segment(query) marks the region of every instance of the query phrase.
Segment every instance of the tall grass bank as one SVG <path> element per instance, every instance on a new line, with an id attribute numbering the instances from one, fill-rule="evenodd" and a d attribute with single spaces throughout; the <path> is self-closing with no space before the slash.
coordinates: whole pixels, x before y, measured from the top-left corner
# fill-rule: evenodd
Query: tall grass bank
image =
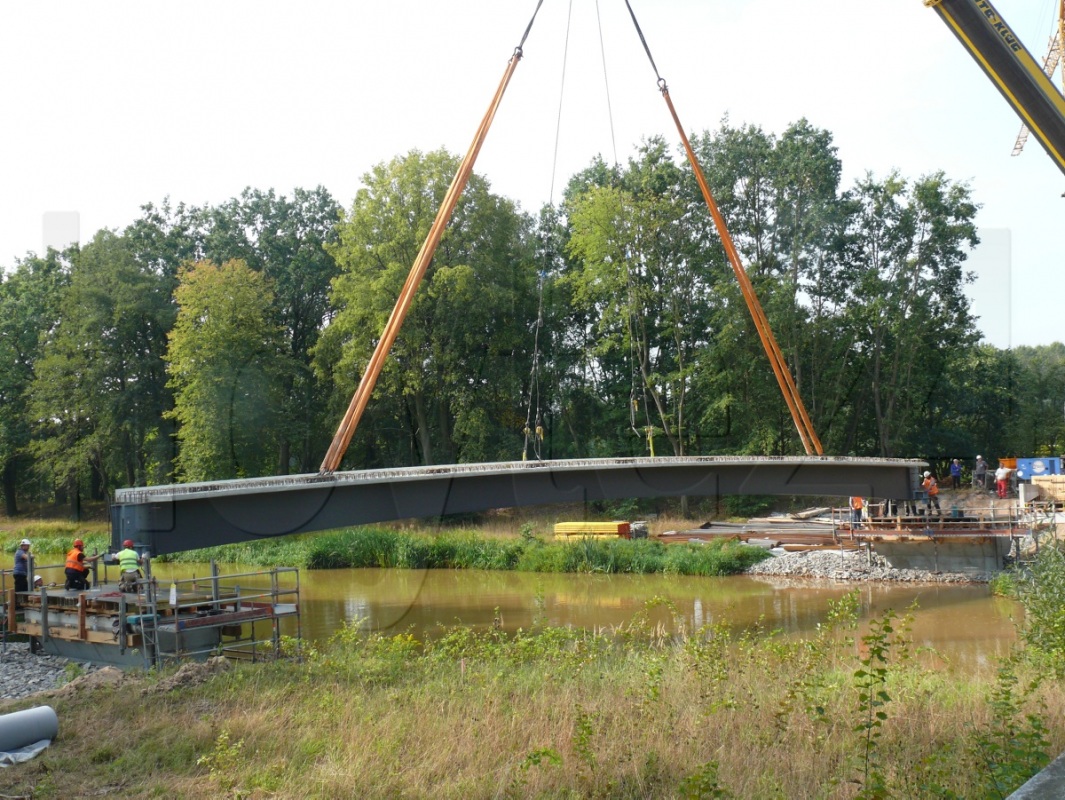
<path id="1" fill-rule="evenodd" d="M 555 542 L 528 534 L 510 538 L 486 538 L 474 532 L 410 533 L 366 526 L 332 533 L 299 536 L 200 550 L 167 558 L 179 561 L 215 561 L 267 566 L 282 564 L 314 569 L 335 569 L 359 567 L 517 570 L 535 572 L 627 574 L 657 573 L 704 576 L 720 576 L 741 573 L 751 565 L 770 556 L 767 551 L 733 542 L 716 542 L 708 544 L 666 545 L 654 540 L 595 539 Z"/>
<path id="2" fill-rule="evenodd" d="M 513 636 L 454 627 L 429 641 L 364 632 L 353 622 L 319 649 L 304 647 L 299 660 L 233 665 L 208 675 L 191 663 L 175 673 L 121 675 L 115 684 L 77 683 L 49 699 L 62 720 L 85 720 L 63 727 L 63 735 L 37 761 L 0 772 L 0 795 L 81 798 L 120 790 L 124 798 L 264 797 L 603 798 L 915 799 L 1003 798 L 1065 746 L 1065 693 L 1053 673 L 1016 653 L 991 673 L 955 675 L 921 666 L 906 615 L 887 609 L 866 628 L 857 628 L 858 592 L 838 602 L 819 629 L 798 640 L 766 630 L 734 632 L 724 622 L 686 631 L 678 614 L 676 633 L 652 621 L 670 601 L 654 598 L 626 624 L 606 632 L 535 625 Z"/>

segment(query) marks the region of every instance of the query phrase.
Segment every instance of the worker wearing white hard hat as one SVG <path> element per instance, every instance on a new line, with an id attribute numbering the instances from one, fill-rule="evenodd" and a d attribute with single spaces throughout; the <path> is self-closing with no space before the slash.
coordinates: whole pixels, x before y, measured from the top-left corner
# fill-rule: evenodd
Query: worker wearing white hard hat
<path id="1" fill-rule="evenodd" d="M 13 571 L 15 588 L 15 592 L 25 592 L 29 590 L 29 550 L 31 546 L 30 540 L 23 538 L 19 544 L 14 556 L 14 567 Z"/>
<path id="2" fill-rule="evenodd" d="M 936 479 L 928 470 L 923 473 L 924 479 L 921 486 L 926 490 L 925 502 L 926 506 L 926 513 L 930 515 L 932 507 L 934 506 L 937 514 L 941 514 L 941 510 L 938 495 L 939 490 Z"/>
<path id="3" fill-rule="evenodd" d="M 33 588 L 41 588 L 43 585 L 43 578 L 39 574 L 34 576 L 33 583 Z"/>
<path id="4" fill-rule="evenodd" d="M 985 490 L 987 489 L 987 485 L 988 465 L 981 455 L 977 455 L 973 471 L 973 487 Z"/>

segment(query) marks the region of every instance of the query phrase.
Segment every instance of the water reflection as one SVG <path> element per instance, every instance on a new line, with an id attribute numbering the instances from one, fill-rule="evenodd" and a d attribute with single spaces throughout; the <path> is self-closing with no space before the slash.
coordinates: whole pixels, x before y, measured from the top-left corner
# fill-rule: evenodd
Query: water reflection
<path id="1" fill-rule="evenodd" d="M 915 646 L 930 649 L 955 668 L 982 668 L 1006 653 L 1017 639 L 1013 620 L 1020 610 L 1014 602 L 992 596 L 985 585 L 925 586 L 793 582 L 777 579 L 745 577 L 714 578 L 616 575 L 562 575 L 507 572 L 354 569 L 302 573 L 303 634 L 310 639 L 324 640 L 342 624 L 358 621 L 364 628 L 390 634 L 409 632 L 419 638 L 432 637 L 451 625 L 462 625 L 484 630 L 494 626 L 510 632 L 543 624 L 608 629 L 626 624 L 654 598 L 668 598 L 688 630 L 722 622 L 737 630 L 759 627 L 795 635 L 812 633 L 828 614 L 830 603 L 857 589 L 863 620 L 882 615 L 889 608 L 900 614 L 915 606 L 912 634 Z M 671 611 L 663 605 L 650 609 L 650 621 L 672 627 Z"/>
<path id="2" fill-rule="evenodd" d="M 365 629 L 391 634 L 409 632 L 418 638 L 433 637 L 449 626 L 462 625 L 485 631 L 494 626 L 510 632 L 539 624 L 609 629 L 626 624 L 654 598 L 669 599 L 688 631 L 723 622 L 735 630 L 759 628 L 791 635 L 809 635 L 826 619 L 830 604 L 850 591 L 858 591 L 863 621 L 881 615 L 889 608 L 901 614 L 916 604 L 912 634 L 915 645 L 939 654 L 926 660 L 972 671 L 990 666 L 1017 641 L 1014 619 L 1022 613 L 1017 603 L 990 595 L 987 585 L 957 585 L 853 584 L 801 581 L 764 577 L 705 578 L 680 576 L 587 575 L 449 570 L 344 569 L 300 572 L 302 636 L 322 642 L 343 625 L 357 622 Z M 209 566 L 157 563 L 153 570 L 163 586 L 171 579 L 209 575 Z M 660 605 L 649 612 L 650 621 L 672 627 L 670 609 Z M 285 633 L 296 634 L 295 625 L 286 623 Z"/>

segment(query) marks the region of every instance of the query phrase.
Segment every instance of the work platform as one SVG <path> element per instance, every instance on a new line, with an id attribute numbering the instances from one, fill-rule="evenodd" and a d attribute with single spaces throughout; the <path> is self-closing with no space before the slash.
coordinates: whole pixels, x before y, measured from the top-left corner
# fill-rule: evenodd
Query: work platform
<path id="1" fill-rule="evenodd" d="M 399 519 L 424 518 L 524 506 L 670 496 L 711 497 L 748 494 L 799 496 L 849 496 L 910 498 L 925 461 L 836 457 L 698 457 L 563 460 L 434 466 L 290 476 L 124 489 L 115 492 L 112 514 L 112 541 L 116 548 L 127 538 L 159 555 L 243 541 Z"/>
<path id="2" fill-rule="evenodd" d="M 985 575 L 1003 570 L 1008 555 L 1018 550 L 1020 541 L 1033 531 L 1014 518 L 992 521 L 967 518 L 933 517 L 926 518 L 871 519 L 840 531 L 840 539 L 860 545 L 868 545 L 886 560 L 892 568 L 964 574 Z"/>
<path id="3" fill-rule="evenodd" d="M 131 667 L 157 667 L 174 660 L 201 660 L 218 655 L 245 660 L 280 656 L 280 620 L 294 617 L 299 638 L 299 572 L 291 567 L 221 576 L 215 568 L 208 577 L 179 580 L 161 588 L 151 576 L 137 581 L 136 591 L 122 592 L 116 583 L 81 591 L 46 586 L 22 594 L 10 589 L 5 593 L 6 633 L 29 635 L 33 650 L 85 661 Z"/>
<path id="4" fill-rule="evenodd" d="M 665 543 L 708 542 L 717 539 L 732 539 L 778 551 L 845 550 L 870 549 L 886 559 L 892 568 L 985 576 L 1003 569 L 1009 556 L 1021 554 L 1021 542 L 1029 541 L 1038 547 L 1037 531 L 1054 527 L 1056 516 L 1049 512 L 1038 512 L 1018 506 L 1007 510 L 992 507 L 968 514 L 927 515 L 919 513 L 883 514 L 884 504 L 875 504 L 875 513 L 856 524 L 852 521 L 850 509 L 813 509 L 798 514 L 752 519 L 745 522 L 714 522 L 697 529 L 660 534 L 657 539 Z"/>

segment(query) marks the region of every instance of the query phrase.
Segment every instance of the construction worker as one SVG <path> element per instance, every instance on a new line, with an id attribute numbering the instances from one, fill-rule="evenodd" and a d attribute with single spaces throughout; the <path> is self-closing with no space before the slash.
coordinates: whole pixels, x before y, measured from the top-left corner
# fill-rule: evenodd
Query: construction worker
<path id="1" fill-rule="evenodd" d="M 70 590 L 85 590 L 89 588 L 89 583 L 87 579 L 89 570 L 87 564 L 97 560 L 99 556 L 86 557 L 84 553 L 84 542 L 80 539 L 76 539 L 71 550 L 67 554 L 65 565 L 66 582 L 65 589 Z"/>
<path id="2" fill-rule="evenodd" d="M 120 568 L 120 581 L 119 585 L 120 591 L 128 592 L 136 591 L 136 581 L 143 576 L 139 568 L 142 560 L 140 555 L 133 548 L 135 543 L 127 538 L 123 543 L 124 549 L 118 552 L 115 556 Z"/>
<path id="3" fill-rule="evenodd" d="M 988 489 L 986 484 L 988 469 L 988 465 L 981 455 L 977 455 L 973 472 L 973 484 L 974 488 L 978 488 L 984 490 Z"/>
<path id="4" fill-rule="evenodd" d="M 995 472 L 997 496 L 1001 499 L 1007 499 L 1009 492 L 1009 482 L 1011 470 L 1000 460 L 999 465 Z"/>
<path id="5" fill-rule="evenodd" d="M 864 504 L 864 499 L 860 496 L 850 496 L 850 501 L 852 528 L 857 528 L 861 522 Z"/>
<path id="6" fill-rule="evenodd" d="M 923 473 L 924 479 L 921 486 L 926 490 L 927 494 L 926 505 L 926 513 L 930 514 L 932 505 L 934 505 L 938 516 L 941 515 L 941 510 L 937 495 L 939 491 L 937 482 L 935 478 L 928 470 Z"/>
<path id="7" fill-rule="evenodd" d="M 20 543 L 14 554 L 14 565 L 13 569 L 14 583 L 15 592 L 25 592 L 29 590 L 29 550 L 31 546 L 30 540 L 23 538 Z"/>

